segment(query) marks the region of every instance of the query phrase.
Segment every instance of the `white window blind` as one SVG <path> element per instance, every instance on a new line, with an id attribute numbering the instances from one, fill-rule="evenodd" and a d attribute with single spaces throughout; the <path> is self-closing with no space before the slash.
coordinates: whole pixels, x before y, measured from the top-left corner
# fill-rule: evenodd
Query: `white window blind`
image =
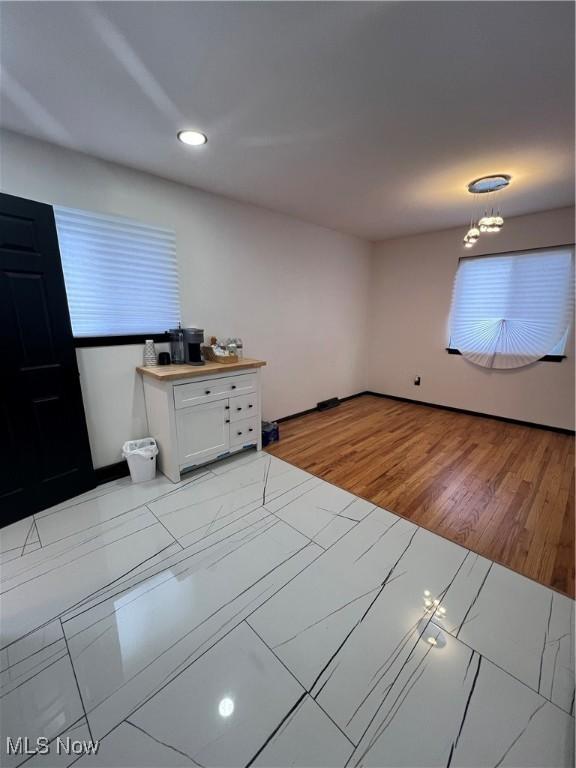
<path id="1" fill-rule="evenodd" d="M 574 299 L 573 248 L 560 247 L 495 256 L 462 258 L 459 263 L 454 285 L 450 321 L 450 346 L 459 350 L 467 359 L 481 366 L 502 369 L 521 367 L 552 353 L 563 354 L 573 313 Z"/>
<path id="2" fill-rule="evenodd" d="M 177 326 L 180 316 L 177 264 L 174 232 L 131 220 L 62 207 L 54 207 L 55 217 L 74 337 L 137 335 L 160 333 Z"/>

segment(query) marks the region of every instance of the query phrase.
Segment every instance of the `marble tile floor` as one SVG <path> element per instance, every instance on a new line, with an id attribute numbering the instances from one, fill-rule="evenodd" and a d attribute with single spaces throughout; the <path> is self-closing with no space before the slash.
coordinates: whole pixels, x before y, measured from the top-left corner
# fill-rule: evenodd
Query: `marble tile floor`
<path id="1" fill-rule="evenodd" d="M 182 766 L 340 767 L 347 766 L 504 766 L 549 768 L 574 765 L 574 605 L 573 601 L 267 454 L 251 452 L 195 472 L 176 485 L 162 477 L 136 486 L 124 478 L 0 530 L 0 697 L 1 766 Z M 9 754 L 7 737 L 15 744 L 18 737 L 28 737 L 29 754 Z M 39 737 L 46 738 L 48 754 L 33 753 Z M 97 754 L 83 754 L 89 740 L 99 741 Z"/>

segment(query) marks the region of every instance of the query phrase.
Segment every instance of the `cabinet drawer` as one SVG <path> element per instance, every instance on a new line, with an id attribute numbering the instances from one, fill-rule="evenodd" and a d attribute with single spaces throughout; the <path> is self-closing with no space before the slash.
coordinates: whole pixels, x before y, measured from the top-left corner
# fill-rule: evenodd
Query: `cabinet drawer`
<path id="1" fill-rule="evenodd" d="M 244 446 L 257 443 L 258 437 L 258 417 L 247 419 L 230 424 L 230 444 L 231 448 Z"/>
<path id="2" fill-rule="evenodd" d="M 243 420 L 257 415 L 257 394 L 252 394 L 229 398 L 229 405 L 230 419 L 231 423 Z"/>
<path id="3" fill-rule="evenodd" d="M 244 395 L 256 391 L 256 374 L 243 374 L 241 375 L 216 378 L 174 386 L 174 400 L 176 409 L 185 408 L 207 402 L 223 399 L 236 394 Z"/>

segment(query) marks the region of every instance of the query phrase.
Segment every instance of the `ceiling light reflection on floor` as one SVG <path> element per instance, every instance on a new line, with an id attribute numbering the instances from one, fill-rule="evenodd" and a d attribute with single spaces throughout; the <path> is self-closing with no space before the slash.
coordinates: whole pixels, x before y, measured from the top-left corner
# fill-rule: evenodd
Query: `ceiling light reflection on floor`
<path id="1" fill-rule="evenodd" d="M 426 612 L 434 611 L 435 615 L 441 619 L 445 618 L 446 613 L 447 611 L 446 607 L 440 604 L 440 599 L 436 598 L 432 599 L 430 590 L 424 590 L 423 595 L 423 602 Z"/>
<path id="2" fill-rule="evenodd" d="M 447 611 L 446 607 L 442 605 L 439 598 L 432 598 L 432 593 L 428 590 L 424 590 L 423 595 L 424 613 L 418 623 L 418 631 L 421 639 L 434 648 L 443 649 L 447 644 L 447 638 L 442 629 Z"/>
<path id="3" fill-rule="evenodd" d="M 443 649 L 447 644 L 447 637 L 440 627 L 430 622 L 423 627 L 421 637 L 427 643 L 435 649 Z"/>
<path id="4" fill-rule="evenodd" d="M 226 718 L 232 715 L 234 708 L 234 700 L 228 697 L 224 697 L 219 703 L 218 707 L 218 711 L 221 717 Z"/>

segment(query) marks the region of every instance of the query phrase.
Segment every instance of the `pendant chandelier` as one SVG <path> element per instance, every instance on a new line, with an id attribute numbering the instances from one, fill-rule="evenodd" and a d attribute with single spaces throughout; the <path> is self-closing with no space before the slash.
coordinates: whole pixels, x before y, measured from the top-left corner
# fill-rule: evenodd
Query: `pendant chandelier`
<path id="1" fill-rule="evenodd" d="M 509 185 L 511 178 L 508 174 L 497 174 L 478 178 L 468 184 L 468 190 L 475 198 L 474 212 L 471 218 L 469 228 L 463 240 L 464 248 L 472 248 L 476 243 L 482 234 L 499 232 L 504 224 L 504 220 L 498 201 L 494 199 L 498 192 Z M 481 201 L 478 195 L 487 195 Z"/>

